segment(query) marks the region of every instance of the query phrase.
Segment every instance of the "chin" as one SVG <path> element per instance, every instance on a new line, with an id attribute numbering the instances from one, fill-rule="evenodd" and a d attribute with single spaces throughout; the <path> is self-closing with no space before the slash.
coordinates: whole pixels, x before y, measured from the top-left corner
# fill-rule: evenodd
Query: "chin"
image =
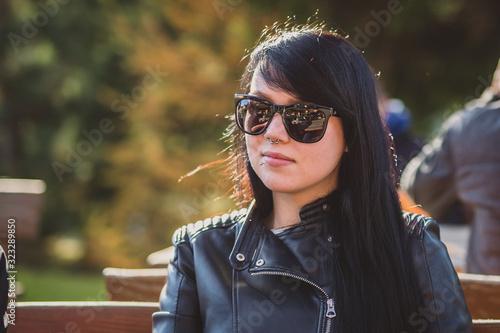
<path id="1" fill-rule="evenodd" d="M 279 184 L 275 182 L 264 182 L 264 185 L 270 190 L 274 192 L 285 193 L 291 193 L 297 191 L 288 184 Z"/>

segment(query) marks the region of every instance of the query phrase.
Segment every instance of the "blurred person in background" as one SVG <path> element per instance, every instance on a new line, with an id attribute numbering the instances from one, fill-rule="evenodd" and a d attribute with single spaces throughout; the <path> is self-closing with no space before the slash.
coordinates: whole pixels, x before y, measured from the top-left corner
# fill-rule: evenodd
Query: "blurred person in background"
<path id="1" fill-rule="evenodd" d="M 466 269 L 468 273 L 500 275 L 500 61 L 493 77 L 493 83 L 479 98 L 468 103 L 464 109 L 455 113 L 443 124 L 440 134 L 421 151 L 407 166 L 402 174 L 401 187 L 436 220 L 449 219 L 450 215 L 464 209 L 468 213 L 459 215 L 467 219 L 464 223 L 471 223 L 471 231 Z"/>
<path id="2" fill-rule="evenodd" d="M 393 137 L 397 159 L 397 168 L 400 176 L 409 161 L 419 153 L 424 144 L 423 140 L 422 140 L 411 133 L 412 119 L 411 111 L 405 105 L 402 100 L 396 98 L 392 98 L 386 101 L 385 106 L 386 110 L 385 115 L 385 119 L 389 130 Z"/>
<path id="3" fill-rule="evenodd" d="M 284 24 L 266 29 L 259 45 L 252 52 L 241 82 L 241 94 L 235 94 L 235 115 L 226 135 L 233 143 L 230 168 L 238 200 L 250 207 L 183 227 L 174 234 L 175 255 L 169 266 L 168 282 L 160 297 L 160 311 L 153 315 L 153 332 L 353 332 L 472 332 L 472 323 L 457 276 L 444 245 L 439 239 L 439 229 L 434 220 L 424 216 L 402 212 L 397 191 L 388 134 L 380 117 L 373 75 L 361 53 L 343 37 L 319 25 L 295 26 Z M 443 289 L 451 292 L 443 296 Z"/>

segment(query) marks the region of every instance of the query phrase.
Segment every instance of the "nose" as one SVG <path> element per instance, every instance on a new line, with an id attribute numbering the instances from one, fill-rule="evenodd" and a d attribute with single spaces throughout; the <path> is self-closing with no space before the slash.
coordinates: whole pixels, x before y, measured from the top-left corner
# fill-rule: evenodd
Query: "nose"
<path id="1" fill-rule="evenodd" d="M 281 142 L 288 142 L 290 138 L 289 137 L 283 122 L 281 114 L 277 113 L 276 113 L 270 121 L 271 121 L 265 133 L 266 138 L 269 138 L 274 140 L 278 140 Z"/>

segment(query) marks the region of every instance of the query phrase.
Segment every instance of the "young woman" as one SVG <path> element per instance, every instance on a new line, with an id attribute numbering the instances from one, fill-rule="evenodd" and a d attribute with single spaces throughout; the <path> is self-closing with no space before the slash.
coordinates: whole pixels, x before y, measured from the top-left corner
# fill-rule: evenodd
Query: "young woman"
<path id="1" fill-rule="evenodd" d="M 431 218 L 402 212 L 395 185 L 389 136 L 380 119 L 373 76 L 359 51 L 342 37 L 321 27 L 295 26 L 269 29 L 267 37 L 252 52 L 241 82 L 242 94 L 235 95 L 235 116 L 229 134 L 234 140 L 233 168 L 238 197 L 243 201 L 252 200 L 248 208 L 183 227 L 172 237 L 177 251 L 169 267 L 168 283 L 160 298 L 160 311 L 153 315 L 154 332 L 163 332 L 468 332 L 472 331 L 472 323 L 458 279 L 445 247 L 440 241 L 438 227 Z"/>

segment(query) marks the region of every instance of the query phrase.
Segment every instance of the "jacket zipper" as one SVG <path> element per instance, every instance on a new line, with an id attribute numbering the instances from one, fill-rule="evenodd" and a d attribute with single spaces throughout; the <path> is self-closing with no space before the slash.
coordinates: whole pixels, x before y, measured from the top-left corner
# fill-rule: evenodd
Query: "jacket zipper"
<path id="1" fill-rule="evenodd" d="M 335 303 L 334 299 L 330 297 L 324 289 L 314 282 L 306 279 L 300 276 L 290 273 L 284 272 L 268 271 L 263 272 L 255 272 L 250 275 L 279 275 L 291 277 L 307 283 L 315 287 L 322 292 L 322 294 L 326 297 L 327 301 L 327 309 L 325 315 L 327 319 L 326 324 L 326 328 L 325 332 L 328 333 L 330 332 L 332 323 L 332 318 L 336 317 L 335 307 Z"/>

